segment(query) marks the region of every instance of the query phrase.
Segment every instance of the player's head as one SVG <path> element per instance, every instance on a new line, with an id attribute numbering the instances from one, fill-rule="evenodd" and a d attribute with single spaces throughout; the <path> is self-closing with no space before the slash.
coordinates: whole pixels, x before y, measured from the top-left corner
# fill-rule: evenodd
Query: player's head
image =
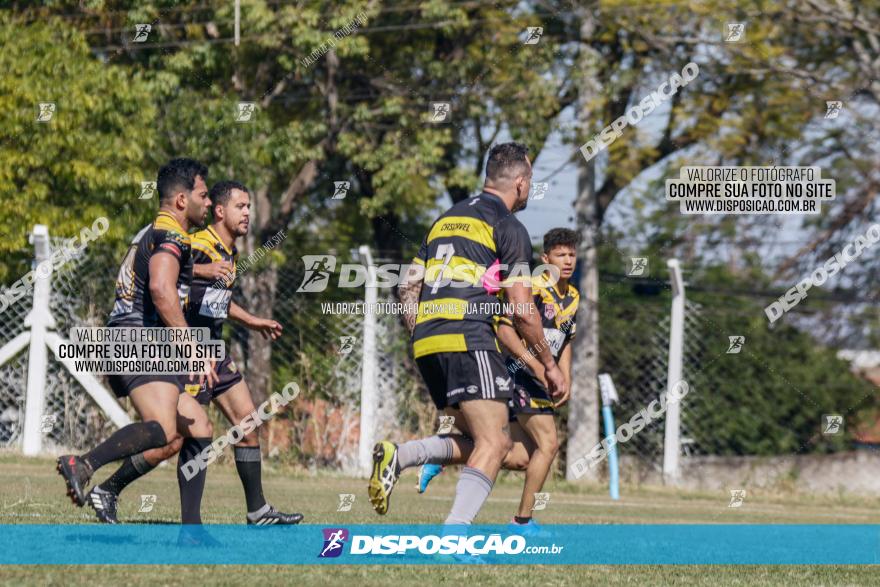
<path id="1" fill-rule="evenodd" d="M 184 158 L 175 158 L 160 168 L 157 180 L 157 187 L 160 198 L 160 207 L 183 213 L 191 225 L 204 226 L 210 204 L 209 194 L 206 181 L 208 171 L 206 166 L 192 159 Z"/>
<path id="2" fill-rule="evenodd" d="M 494 189 L 506 195 L 511 195 L 514 199 L 512 210 L 516 211 L 526 209 L 531 183 L 532 169 L 526 146 L 516 142 L 509 142 L 496 145 L 490 150 L 486 167 L 486 174 L 485 187 Z"/>
<path id="3" fill-rule="evenodd" d="M 215 183 L 210 190 L 210 199 L 212 203 L 213 219 L 213 224 L 222 224 L 233 235 L 237 237 L 246 235 L 249 227 L 250 192 L 246 186 L 238 182 L 226 180 Z"/>
<path id="4" fill-rule="evenodd" d="M 579 242 L 579 234 L 573 230 L 565 228 L 553 228 L 544 235 L 542 259 L 543 263 L 553 265 L 559 269 L 561 278 L 569 279 L 573 273 L 576 265 L 577 251 L 577 246 Z"/>

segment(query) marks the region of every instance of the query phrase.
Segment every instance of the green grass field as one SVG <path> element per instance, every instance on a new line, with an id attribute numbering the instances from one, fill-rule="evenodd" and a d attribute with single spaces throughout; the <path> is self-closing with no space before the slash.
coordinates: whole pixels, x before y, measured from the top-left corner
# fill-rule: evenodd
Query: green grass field
<path id="1" fill-rule="evenodd" d="M 246 584 L 327 585 L 460 585 L 462 580 L 479 581 L 481 586 L 521 584 L 536 585 L 870 585 L 878 583 L 877 567 L 829 566 L 547 566 L 536 567 L 514 566 L 388 566 L 279 567 L 267 566 L 126 566 L 45 567 L 21 566 L 0 568 L 0 584 L 21 586 L 33 584 L 68 585 L 242 585 Z M 880 513 L 871 499 L 844 496 L 820 497 L 799 495 L 786 489 L 773 492 L 750 491 L 742 508 L 728 508 L 728 492 L 707 493 L 622 488 L 622 500 L 613 503 L 604 487 L 575 485 L 552 479 L 546 488 L 551 494 L 550 505 L 536 517 L 543 523 L 613 524 L 618 523 L 827 523 L 880 524 Z M 317 474 L 277 469 L 265 464 L 264 481 L 266 497 L 280 509 L 304 512 L 308 523 L 327 524 L 390 523 L 441 523 L 450 505 L 457 476 L 452 469 L 433 481 L 428 493 L 420 496 L 415 492 L 416 474 L 405 474 L 393 495 L 391 513 L 382 519 L 374 514 L 366 497 L 366 481 L 327 474 Z M 0 518 L 3 523 L 92 523 L 91 509 L 73 507 L 64 494 L 63 484 L 50 459 L 26 459 L 10 454 L 0 455 Z M 132 523 L 177 522 L 179 509 L 175 468 L 165 465 L 127 489 L 120 503 L 120 520 Z M 244 501 L 238 477 L 230 464 L 217 464 L 210 469 L 203 509 L 205 523 L 244 523 Z M 510 518 L 518 502 L 521 476 L 507 473 L 499 481 L 477 522 L 502 524 Z M 356 501 L 351 512 L 336 512 L 339 493 L 356 493 Z M 138 513 L 141 493 L 158 496 L 152 513 Z M 108 466 L 97 475 L 102 479 L 112 471 Z"/>

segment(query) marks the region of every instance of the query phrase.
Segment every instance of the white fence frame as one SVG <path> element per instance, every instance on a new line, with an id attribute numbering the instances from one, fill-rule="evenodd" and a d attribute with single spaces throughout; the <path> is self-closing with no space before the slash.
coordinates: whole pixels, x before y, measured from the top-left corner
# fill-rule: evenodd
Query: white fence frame
<path id="1" fill-rule="evenodd" d="M 80 384 L 113 423 L 120 428 L 132 421 L 107 389 L 92 374 L 76 372 L 72 361 L 58 358 L 58 348 L 67 341 L 54 332 L 56 324 L 50 310 L 52 264 L 49 260 L 51 254 L 48 227 L 37 224 L 29 238 L 35 249 L 33 297 L 32 307 L 23 324 L 30 329 L 21 333 L 0 348 L 0 366 L 9 361 L 27 346 L 29 347 L 24 419 L 22 433 L 22 453 L 27 456 L 35 456 L 43 453 L 43 434 L 41 430 L 41 422 L 45 408 L 45 395 L 48 360 L 47 347 Z"/>
<path id="2" fill-rule="evenodd" d="M 667 264 L 670 271 L 670 279 L 673 293 L 671 309 L 667 383 L 667 406 L 664 435 L 664 448 L 663 471 L 664 478 L 670 481 L 674 481 L 680 478 L 680 420 L 681 409 L 680 400 L 672 401 L 672 391 L 682 378 L 683 368 L 685 295 L 684 283 L 679 262 L 675 259 L 668 259 Z"/>
<path id="3" fill-rule="evenodd" d="M 378 392 L 377 369 L 378 362 L 377 347 L 377 320 L 374 311 L 378 298 L 377 271 L 369 246 L 363 245 L 358 250 L 360 258 L 367 268 L 367 279 L 365 285 L 365 310 L 363 324 L 363 331 L 360 426 L 358 453 L 358 476 L 369 477 L 373 465 L 372 450 L 375 440 L 377 405 L 378 407 Z"/>

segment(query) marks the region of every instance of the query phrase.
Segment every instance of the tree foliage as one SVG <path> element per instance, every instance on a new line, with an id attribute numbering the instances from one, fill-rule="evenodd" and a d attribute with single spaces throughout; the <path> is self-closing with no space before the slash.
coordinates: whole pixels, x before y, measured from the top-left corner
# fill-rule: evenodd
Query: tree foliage
<path id="1" fill-rule="evenodd" d="M 5 17 L 0 20 L 0 67 L 5 73 L 0 79 L 0 211 L 0 280 L 15 279 L 26 270 L 31 254 L 26 237 L 36 223 L 48 224 L 51 235 L 71 237 L 102 215 L 111 221 L 105 241 L 130 238 L 132 227 L 145 220 L 145 208 L 138 200 L 142 179 L 155 180 L 155 170 L 143 166 L 148 154 L 156 145 L 153 128 L 157 110 L 149 85 L 140 74 L 125 67 L 102 63 L 93 57 L 83 35 L 58 21 L 25 25 Z M 49 122 L 36 122 L 40 102 L 54 102 L 56 110 Z"/>

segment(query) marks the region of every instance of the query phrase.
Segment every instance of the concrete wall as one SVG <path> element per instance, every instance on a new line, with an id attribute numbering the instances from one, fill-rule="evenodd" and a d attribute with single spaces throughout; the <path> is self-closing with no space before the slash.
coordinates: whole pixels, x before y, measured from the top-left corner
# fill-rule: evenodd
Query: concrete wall
<path id="1" fill-rule="evenodd" d="M 784 457 L 683 457 L 681 461 L 682 473 L 681 480 L 676 483 L 664 483 L 662 472 L 633 457 L 625 456 L 621 459 L 620 471 L 622 482 L 649 485 L 672 485 L 688 489 L 713 491 L 721 489 L 776 488 L 811 493 L 846 493 L 868 495 L 880 495 L 880 451 L 861 450 L 827 455 L 803 455 Z"/>

